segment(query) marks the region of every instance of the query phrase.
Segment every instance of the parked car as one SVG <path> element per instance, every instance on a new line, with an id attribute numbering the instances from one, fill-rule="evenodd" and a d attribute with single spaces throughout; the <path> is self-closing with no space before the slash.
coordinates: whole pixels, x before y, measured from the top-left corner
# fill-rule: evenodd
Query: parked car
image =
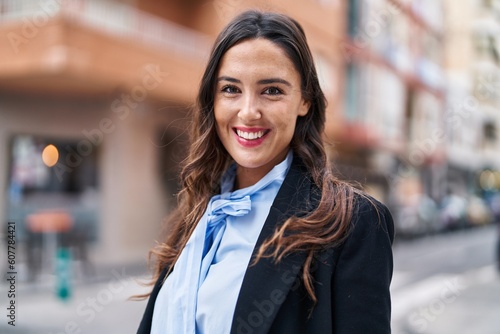
<path id="1" fill-rule="evenodd" d="M 490 209 L 484 200 L 476 196 L 472 196 L 468 201 L 467 210 L 467 220 L 468 224 L 472 226 L 485 225 L 491 223 L 493 219 Z"/>
<path id="2" fill-rule="evenodd" d="M 491 211 L 492 215 L 493 221 L 500 224 L 500 192 L 498 192 L 488 197 L 488 205 Z"/>
<path id="3" fill-rule="evenodd" d="M 467 223 L 466 220 L 467 216 L 467 200 L 463 197 L 455 194 L 451 194 L 446 196 L 443 200 L 441 204 L 440 211 L 440 221 L 441 225 L 444 230 L 451 230 L 465 227 Z"/>
<path id="4" fill-rule="evenodd" d="M 496 251 L 497 267 L 500 272 L 500 192 L 498 192 L 493 195 L 489 197 L 489 199 L 488 203 L 492 213 L 493 221 L 497 226 L 497 249 Z"/>
<path id="5" fill-rule="evenodd" d="M 421 235 L 437 232 L 439 229 L 438 208 L 434 200 L 424 195 L 415 195 L 417 196 L 405 205 L 398 206 L 395 217 L 396 227 L 398 235 L 404 237 L 415 237 Z"/>
<path id="6" fill-rule="evenodd" d="M 500 272 L 500 223 L 497 223 L 497 232 L 498 230 L 497 237 L 497 267 Z"/>

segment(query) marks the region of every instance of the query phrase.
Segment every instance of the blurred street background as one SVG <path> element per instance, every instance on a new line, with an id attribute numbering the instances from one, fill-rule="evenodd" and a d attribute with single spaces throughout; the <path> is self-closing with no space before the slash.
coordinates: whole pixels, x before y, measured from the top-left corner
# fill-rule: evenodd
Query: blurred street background
<path id="1" fill-rule="evenodd" d="M 0 0 L 0 276 L 0 333 L 135 333 L 146 302 L 126 301 L 129 296 L 149 291 L 138 283 L 151 275 L 147 268 L 148 250 L 163 237 L 162 221 L 175 204 L 179 163 L 184 157 L 189 116 L 212 42 L 225 24 L 243 10 L 251 8 L 287 13 L 301 23 L 305 30 L 328 103 L 325 137 L 329 143 L 329 154 L 338 176 L 354 182 L 391 208 L 395 222 L 393 298 L 393 334 L 500 333 L 500 23 L 500 0 L 162 0 Z M 15 302 L 15 326 L 8 324 L 11 301 Z"/>

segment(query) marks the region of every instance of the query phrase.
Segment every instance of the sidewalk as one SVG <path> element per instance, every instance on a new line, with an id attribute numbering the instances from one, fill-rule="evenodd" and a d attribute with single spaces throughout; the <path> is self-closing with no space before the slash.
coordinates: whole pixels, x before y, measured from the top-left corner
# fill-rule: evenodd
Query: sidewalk
<path id="1" fill-rule="evenodd" d="M 68 301 L 62 301 L 57 299 L 52 287 L 47 285 L 35 287 L 27 284 L 19 284 L 16 296 L 16 316 L 15 327 L 6 324 L 9 320 L 6 316 L 6 284 L 0 284 L 1 293 L 0 304 L 2 311 L 0 326 L 0 333 L 5 334 L 76 334 L 135 333 L 137 329 L 146 305 L 146 301 L 127 301 L 130 296 L 147 292 L 150 288 L 139 286 L 138 281 L 145 282 L 145 277 L 137 276 L 131 277 L 126 267 L 117 267 L 109 270 L 109 275 L 103 280 L 79 284 L 73 288 L 73 295 Z"/>
<path id="2" fill-rule="evenodd" d="M 472 287 L 466 290 L 457 302 L 449 306 L 435 321 L 430 323 L 426 333 L 431 334 L 459 333 L 464 334 L 496 334 L 500 333 L 500 279 L 495 281 L 482 284 Z"/>
<path id="3" fill-rule="evenodd" d="M 57 299 L 49 286 L 35 289 L 31 286 L 19 285 L 16 303 L 16 327 L 7 325 L 6 310 L 6 284 L 0 284 L 0 306 L 4 313 L 1 317 L 0 334 L 80 334 L 135 333 L 145 308 L 146 301 L 127 301 L 130 296 L 146 292 L 150 289 L 142 287 L 136 281 L 144 281 L 144 277 L 124 267 L 108 269 L 109 276 L 104 280 L 78 285 L 74 289 L 72 298 L 66 302 Z M 464 288 L 458 285 L 456 290 L 451 289 L 444 293 L 437 293 L 409 312 L 401 327 L 393 329 L 393 334 L 500 334 L 500 276 L 492 266 L 466 276 L 462 282 Z"/>
<path id="4" fill-rule="evenodd" d="M 394 334 L 453 334 L 457 333 L 464 334 L 500 334 L 500 276 L 495 267 L 491 266 L 476 274 L 463 282 L 465 288 L 456 290 L 454 294 L 451 289 L 436 296 L 423 305 L 413 310 L 408 316 L 402 330 L 393 331 Z"/>

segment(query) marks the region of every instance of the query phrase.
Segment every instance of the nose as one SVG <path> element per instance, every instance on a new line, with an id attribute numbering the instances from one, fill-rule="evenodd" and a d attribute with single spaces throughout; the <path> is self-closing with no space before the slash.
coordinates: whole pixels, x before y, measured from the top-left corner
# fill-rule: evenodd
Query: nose
<path id="1" fill-rule="evenodd" d="M 246 123 L 251 123 L 252 121 L 259 120 L 262 116 L 260 107 L 259 102 L 257 97 L 253 96 L 253 94 L 247 94 L 242 100 L 241 98 L 242 104 L 239 109 L 238 114 L 238 118 L 239 118 Z"/>

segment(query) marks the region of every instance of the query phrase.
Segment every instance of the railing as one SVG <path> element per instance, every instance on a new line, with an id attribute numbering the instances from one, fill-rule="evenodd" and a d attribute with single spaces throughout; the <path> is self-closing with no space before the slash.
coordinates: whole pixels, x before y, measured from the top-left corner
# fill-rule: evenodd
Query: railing
<path id="1" fill-rule="evenodd" d="M 37 26 L 43 25 L 52 17 L 60 15 L 74 21 L 111 34 L 140 41 L 161 48 L 166 48 L 174 52 L 196 57 L 205 58 L 210 48 L 210 41 L 208 37 L 195 31 L 141 11 L 129 5 L 106 0 L 43 0 L 39 1 L 27 0 L 0 0 L 0 24 L 13 21 L 26 20 Z"/>

